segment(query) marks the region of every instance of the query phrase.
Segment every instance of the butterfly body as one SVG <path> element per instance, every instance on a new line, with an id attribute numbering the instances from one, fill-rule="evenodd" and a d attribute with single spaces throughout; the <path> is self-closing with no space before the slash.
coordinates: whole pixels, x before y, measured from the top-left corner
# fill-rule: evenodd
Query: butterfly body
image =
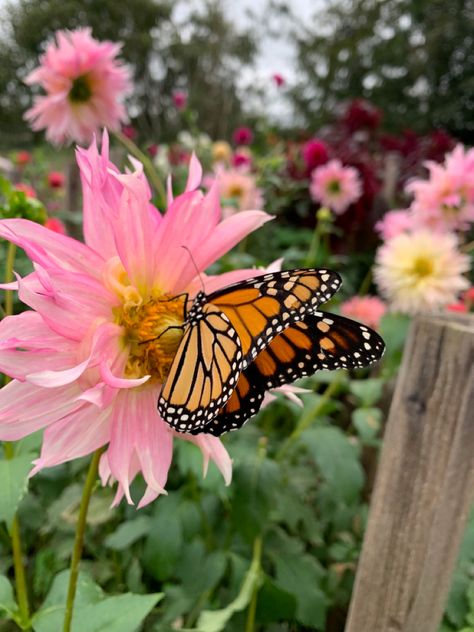
<path id="1" fill-rule="evenodd" d="M 365 326 L 345 318 L 319 311 L 320 304 L 326 302 L 340 288 L 341 280 L 337 274 L 327 270 L 302 269 L 268 274 L 235 284 L 207 295 L 203 292 L 198 293 L 187 317 L 184 335 L 159 399 L 158 408 L 163 419 L 178 432 L 197 434 L 203 432 L 217 435 L 239 428 L 259 410 L 267 390 L 281 386 L 321 369 L 354 368 L 369 365 L 383 354 L 384 345 L 380 336 Z"/>

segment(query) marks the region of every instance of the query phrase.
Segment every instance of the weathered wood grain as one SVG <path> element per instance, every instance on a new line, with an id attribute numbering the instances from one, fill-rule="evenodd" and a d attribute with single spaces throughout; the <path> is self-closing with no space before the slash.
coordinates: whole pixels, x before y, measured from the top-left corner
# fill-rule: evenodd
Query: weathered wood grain
<path id="1" fill-rule="evenodd" d="M 421 317 L 413 322 L 405 348 L 402 365 L 389 415 L 365 537 L 345 632 L 438 632 L 462 535 L 474 495 L 474 318 L 456 317 Z"/>

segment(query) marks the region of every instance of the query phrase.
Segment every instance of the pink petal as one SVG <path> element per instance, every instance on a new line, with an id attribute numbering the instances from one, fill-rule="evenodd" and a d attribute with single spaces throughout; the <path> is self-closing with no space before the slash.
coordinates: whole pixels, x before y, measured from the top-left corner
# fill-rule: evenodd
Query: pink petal
<path id="1" fill-rule="evenodd" d="M 62 336 L 79 341 L 85 337 L 93 325 L 99 320 L 111 320 L 113 316 L 112 310 L 117 300 L 97 281 L 85 275 L 68 273 L 58 270 L 46 271 L 37 266 L 37 271 L 22 279 L 18 278 L 19 288 L 19 296 L 22 301 L 39 313 L 50 328 Z"/>
<path id="2" fill-rule="evenodd" d="M 127 390 L 123 390 L 118 394 L 116 399 L 112 408 L 112 423 L 109 448 L 107 452 L 109 465 L 112 476 L 120 483 L 129 504 L 134 504 L 130 495 L 129 485 L 133 479 L 131 468 L 132 460 L 135 453 L 135 446 L 134 437 L 136 429 L 136 424 L 140 422 L 140 412 L 136 406 L 136 399 L 133 395 L 133 391 Z"/>
<path id="3" fill-rule="evenodd" d="M 54 389 L 45 389 L 26 382 L 21 382 L 14 380 L 0 390 L 0 440 L 15 441 L 51 424 L 83 405 L 77 398 L 81 392 L 79 386 L 75 383 Z"/>
<path id="4" fill-rule="evenodd" d="M 160 217 L 158 211 L 152 211 L 149 202 L 149 189 L 145 182 L 135 174 L 115 176 L 124 187 L 119 207 L 118 217 L 114 224 L 114 235 L 116 247 L 123 265 L 132 284 L 140 290 L 143 294 L 147 294 L 156 284 L 156 257 L 152 257 L 156 250 Z"/>
<path id="5" fill-rule="evenodd" d="M 35 461 L 35 467 L 29 476 L 35 474 L 45 467 L 51 467 L 90 454 L 108 442 L 110 437 L 111 417 L 111 408 L 107 409 L 98 413 L 94 406 L 85 404 L 81 408 L 50 425 L 44 432 L 40 458 Z"/>
<path id="6" fill-rule="evenodd" d="M 114 376 L 109 366 L 107 361 L 103 361 L 100 365 L 100 370 L 101 376 L 104 382 L 108 385 L 114 388 L 121 389 L 126 389 L 133 388 L 140 386 L 146 382 L 150 379 L 151 375 L 145 375 L 144 377 L 135 379 L 131 378 L 121 378 Z"/>
<path id="7" fill-rule="evenodd" d="M 57 233 L 28 220 L 22 219 L 8 219 L 0 221 L 0 236 L 14 243 L 23 249 L 31 260 L 39 264 L 46 269 L 55 268 L 88 274 L 96 278 L 100 278 L 103 264 L 102 257 L 82 243 L 65 235 Z"/>
<path id="8" fill-rule="evenodd" d="M 256 230 L 269 221 L 274 218 L 263 211 L 243 211 L 225 219 L 217 225 L 215 229 L 205 242 L 201 242 L 200 247 L 193 255 L 197 264 L 199 269 L 204 270 L 232 248 L 250 233 Z"/>
<path id="9" fill-rule="evenodd" d="M 212 435 L 204 434 L 200 434 L 195 436 L 189 435 L 180 435 L 180 437 L 189 440 L 201 449 L 203 456 L 203 472 L 205 477 L 208 468 L 209 460 L 212 459 L 220 471 L 226 484 L 229 485 L 232 479 L 232 461 L 227 451 L 219 438 Z"/>
<path id="10" fill-rule="evenodd" d="M 193 152 L 190 160 L 189 167 L 188 176 L 185 189 L 186 192 L 191 191 L 198 189 L 202 179 L 202 167 L 194 152 Z"/>
<path id="11" fill-rule="evenodd" d="M 102 138 L 102 144 L 101 153 L 99 154 L 95 138 L 88 149 L 77 148 L 76 156 L 80 171 L 83 194 L 83 225 L 85 241 L 93 250 L 101 254 L 106 260 L 117 255 L 112 225 L 116 218 L 116 209 L 118 209 L 123 186 L 112 176 L 111 172 L 119 173 L 117 168 L 109 161 L 109 143 L 108 134 L 105 129 Z"/>

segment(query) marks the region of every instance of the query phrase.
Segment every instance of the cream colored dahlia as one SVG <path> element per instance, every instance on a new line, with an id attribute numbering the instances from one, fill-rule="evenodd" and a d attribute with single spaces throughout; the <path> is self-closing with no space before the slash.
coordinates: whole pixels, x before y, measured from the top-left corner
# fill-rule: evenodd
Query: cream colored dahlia
<path id="1" fill-rule="evenodd" d="M 374 276 L 380 292 L 388 301 L 392 310 L 411 314 L 436 310 L 447 304 L 454 302 L 461 291 L 470 286 L 463 274 L 469 270 L 469 258 L 458 251 L 456 236 L 451 233 L 436 233 L 425 230 L 413 232 L 400 234 L 386 242 L 377 252 Z"/>

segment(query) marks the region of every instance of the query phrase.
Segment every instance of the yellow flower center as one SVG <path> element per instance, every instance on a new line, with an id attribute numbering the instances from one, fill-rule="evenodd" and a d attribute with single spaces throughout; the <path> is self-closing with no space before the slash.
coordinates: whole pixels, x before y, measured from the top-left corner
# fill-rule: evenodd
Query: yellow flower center
<path id="1" fill-rule="evenodd" d="M 158 288 L 154 288 L 145 296 L 131 283 L 118 257 L 113 257 L 106 264 L 104 271 L 104 283 L 109 290 L 119 297 L 121 304 L 113 309 L 116 323 L 123 328 L 123 344 L 128 353 L 128 358 L 125 370 L 126 378 L 138 378 L 151 374 L 151 381 L 163 382 L 167 376 L 183 335 L 183 326 L 185 319 L 186 295 L 172 296 L 163 292 Z"/>
<path id="2" fill-rule="evenodd" d="M 432 260 L 428 258 L 424 257 L 418 257 L 414 262 L 411 272 L 420 279 L 424 278 L 431 275 L 434 270 L 434 264 Z"/>
<path id="3" fill-rule="evenodd" d="M 91 79 L 86 75 L 81 75 L 74 79 L 70 90 L 68 96 L 69 100 L 73 103 L 83 103 L 87 101 L 91 98 L 92 94 Z"/>
<path id="4" fill-rule="evenodd" d="M 242 187 L 241 186 L 236 184 L 237 185 L 231 185 L 229 188 L 228 192 L 228 196 L 232 198 L 239 198 L 243 195 L 244 191 Z"/>
<path id="5" fill-rule="evenodd" d="M 149 375 L 161 384 L 167 376 L 182 337 L 185 312 L 185 296 L 172 297 L 167 295 L 162 295 L 137 305 L 124 306 L 119 314 L 118 323 L 124 327 L 125 333 L 125 342 L 129 348 L 129 355 L 125 371 L 127 377 L 134 378 Z"/>

